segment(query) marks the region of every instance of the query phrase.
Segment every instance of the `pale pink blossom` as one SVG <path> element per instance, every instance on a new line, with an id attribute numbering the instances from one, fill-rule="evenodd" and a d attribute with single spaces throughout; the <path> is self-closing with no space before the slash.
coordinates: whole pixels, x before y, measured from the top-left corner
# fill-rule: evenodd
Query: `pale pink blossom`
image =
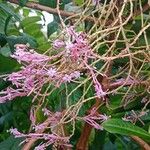
<path id="1" fill-rule="evenodd" d="M 34 150 L 46 150 L 46 148 L 45 144 L 41 144 L 43 145 L 39 145 L 34 148 Z"/>
<path id="2" fill-rule="evenodd" d="M 44 116 L 47 116 L 51 114 L 51 113 L 47 108 L 43 108 L 42 111 L 44 112 Z"/>
<path id="3" fill-rule="evenodd" d="M 80 73 L 79 71 L 74 71 L 74 72 L 70 74 L 71 78 L 75 78 L 75 79 L 79 78 L 81 74 Z"/>
<path id="4" fill-rule="evenodd" d="M 99 5 L 97 4 L 101 1 L 99 0 L 92 0 L 92 4 L 95 5 Z"/>
<path id="5" fill-rule="evenodd" d="M 49 60 L 49 57 L 43 54 L 40 54 L 34 51 L 35 50 L 31 51 L 27 51 L 29 50 L 25 47 L 23 48 L 21 48 L 18 46 L 17 45 L 15 53 L 12 55 L 11 56 L 11 57 L 16 59 L 19 63 L 23 62 L 30 63 L 40 63 L 45 62 Z"/>
<path id="6" fill-rule="evenodd" d="M 21 133 L 15 128 L 12 128 L 7 131 L 9 132 L 15 136 L 15 138 L 22 137 L 25 135 Z"/>
<path id="7" fill-rule="evenodd" d="M 58 135 L 54 133 L 50 134 L 42 133 L 35 133 L 23 134 L 19 132 L 15 127 L 14 129 L 12 128 L 8 131 L 16 137 L 16 138 L 23 137 L 27 139 L 25 141 L 29 139 L 34 139 L 39 140 L 37 139 L 41 140 L 42 139 L 46 141 L 43 145 L 42 147 L 41 144 L 38 146 L 37 145 L 37 149 L 46 147 L 52 144 L 57 143 L 57 145 L 60 145 L 71 146 L 69 143 L 69 137 L 63 137 Z"/>
<path id="8" fill-rule="evenodd" d="M 47 128 L 47 123 L 42 123 L 34 126 L 35 131 L 45 129 Z"/>
<path id="9" fill-rule="evenodd" d="M 65 30 L 70 38 L 68 39 L 72 39 L 70 42 L 70 40 L 66 42 L 66 46 L 65 47 L 67 55 L 71 57 L 70 58 L 73 60 L 71 61 L 80 61 L 84 60 L 88 61 L 86 60 L 91 57 L 91 49 L 88 43 L 87 39 L 86 34 L 85 34 L 82 32 L 77 32 L 75 31 L 73 26 L 70 27 Z"/>
<path id="10" fill-rule="evenodd" d="M 39 145 L 34 148 L 34 150 L 46 150 L 46 148 L 45 144 L 41 144 L 43 145 Z"/>
<path id="11" fill-rule="evenodd" d="M 57 72 L 56 68 L 49 68 L 47 72 L 47 75 L 50 77 L 54 77 L 55 76 Z"/>
<path id="12" fill-rule="evenodd" d="M 61 40 L 58 39 L 53 42 L 53 47 L 56 49 L 63 48 L 65 46 L 65 42 Z"/>
<path id="13" fill-rule="evenodd" d="M 0 103 L 4 103 L 8 101 L 12 100 L 17 97 L 22 97 L 27 95 L 27 92 L 26 92 L 21 89 L 14 89 L 10 87 L 9 87 L 5 90 L 0 92 Z"/>
<path id="14" fill-rule="evenodd" d="M 97 129 L 103 130 L 103 127 L 99 124 L 101 123 L 107 120 L 108 120 L 109 117 L 108 116 L 104 114 L 105 115 L 99 114 L 98 111 L 97 113 L 95 108 L 93 108 L 90 113 L 89 115 L 82 117 L 83 120 L 92 126 Z"/>
<path id="15" fill-rule="evenodd" d="M 30 119 L 33 127 L 34 125 L 35 127 L 36 119 L 36 114 L 34 108 L 31 108 L 30 111 Z"/>
<path id="16" fill-rule="evenodd" d="M 71 80 L 72 80 L 70 75 L 66 74 L 65 74 L 63 78 L 62 77 L 63 82 L 71 82 Z"/>

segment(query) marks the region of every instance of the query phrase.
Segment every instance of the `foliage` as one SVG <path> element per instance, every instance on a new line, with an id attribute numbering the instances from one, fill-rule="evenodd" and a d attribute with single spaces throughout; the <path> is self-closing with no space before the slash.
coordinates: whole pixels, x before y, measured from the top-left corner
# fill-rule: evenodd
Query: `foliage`
<path id="1" fill-rule="evenodd" d="M 147 1 L 138 0 L 136 1 L 128 0 L 120 1 L 108 0 L 100 1 L 94 0 L 90 1 L 76 0 L 61 0 L 60 5 L 54 0 L 49 1 L 43 0 L 30 1 L 26 0 L 16 1 L 0 1 L 0 89 L 0 129 L 0 149 L 18 149 L 26 148 L 30 142 L 32 144 L 28 146 L 37 149 L 54 149 L 84 149 L 87 147 L 92 150 L 124 149 L 128 150 L 133 149 L 139 149 L 150 142 L 150 119 L 149 115 L 150 101 L 150 42 L 150 36 L 149 32 L 150 28 L 149 5 Z M 54 20 L 47 25 L 47 31 L 42 31 L 46 19 L 41 10 L 46 10 L 52 13 Z M 33 3 L 35 11 L 34 16 L 30 15 L 33 10 Z M 23 141 L 25 142 L 20 147 L 19 143 Z M 143 141 L 144 145 L 140 143 L 139 138 Z M 136 140 L 132 137 L 135 136 Z"/>

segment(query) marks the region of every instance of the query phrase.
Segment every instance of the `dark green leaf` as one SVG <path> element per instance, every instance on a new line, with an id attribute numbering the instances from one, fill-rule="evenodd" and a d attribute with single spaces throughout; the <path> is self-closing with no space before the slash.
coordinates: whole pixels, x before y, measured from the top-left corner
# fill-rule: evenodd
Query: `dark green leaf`
<path id="1" fill-rule="evenodd" d="M 18 16 L 16 13 L 10 8 L 12 7 L 6 6 L 8 5 L 4 3 L 0 3 L 0 9 L 4 11 L 10 15 L 14 16 L 16 18 L 14 19 L 20 20 L 19 14 Z"/>
<path id="2" fill-rule="evenodd" d="M 19 145 L 22 140 L 23 139 L 18 139 L 17 137 L 17 139 L 12 136 L 9 137 L 9 138 L 4 141 L 0 143 L 0 150 L 21 150 L 21 147 L 23 147 Z"/>
<path id="3" fill-rule="evenodd" d="M 47 27 L 47 35 L 48 37 L 59 29 L 57 28 L 59 27 L 57 22 L 53 21 L 54 22 L 49 23 Z"/>
<path id="4" fill-rule="evenodd" d="M 39 0 L 39 3 L 43 5 L 48 6 L 54 8 L 56 8 L 57 2 L 57 0 L 49 0 L 51 1 L 45 0 Z"/>
<path id="5" fill-rule="evenodd" d="M 0 33 L 0 46 L 2 47 L 7 43 L 6 36 L 5 35 Z"/>
<path id="6" fill-rule="evenodd" d="M 7 28 L 12 17 L 13 16 L 8 16 L 5 22 L 5 26 L 4 31 L 7 36 Z"/>
<path id="7" fill-rule="evenodd" d="M 19 5 L 21 6 L 25 6 L 28 1 L 29 0 L 19 0 Z"/>
<path id="8" fill-rule="evenodd" d="M 29 35 L 28 35 L 24 33 L 20 36 L 11 36 L 7 37 L 7 41 L 12 51 L 14 49 L 14 45 L 17 44 L 28 44 L 26 43 L 30 44 L 30 46 L 35 48 L 36 46 L 37 48 L 37 43 L 35 39 Z"/>
<path id="9" fill-rule="evenodd" d="M 120 119 L 110 119 L 102 123 L 102 125 L 106 131 L 110 132 L 111 133 L 116 133 L 124 135 L 135 135 L 147 140 L 150 140 L 150 134 L 143 129 L 137 126 L 136 126 L 129 122 L 124 121 Z"/>
<path id="10" fill-rule="evenodd" d="M 3 57 L 5 56 L 0 55 L 0 72 L 10 72 L 16 67 L 18 63 L 17 64 L 16 60 L 13 59 L 8 57 Z"/>

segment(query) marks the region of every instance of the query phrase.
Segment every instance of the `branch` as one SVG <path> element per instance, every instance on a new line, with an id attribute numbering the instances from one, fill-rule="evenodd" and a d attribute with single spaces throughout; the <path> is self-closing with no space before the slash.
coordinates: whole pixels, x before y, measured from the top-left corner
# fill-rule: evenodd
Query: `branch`
<path id="1" fill-rule="evenodd" d="M 37 10 L 44 11 L 48 12 L 52 14 L 58 14 L 58 13 L 57 9 L 48 7 L 43 5 L 38 4 L 40 3 L 34 2 L 27 2 L 25 6 L 29 8 L 35 9 Z M 68 19 L 76 18 L 80 18 L 81 16 L 81 14 L 74 13 L 68 12 L 61 10 L 60 11 L 60 15 L 62 16 L 71 17 L 69 16 L 73 17 Z M 99 19 L 95 17 L 85 16 L 87 15 L 82 15 L 83 20 L 86 20 L 92 22 L 101 24 L 103 21 L 101 20 L 97 20 Z M 137 9 L 134 13 L 132 18 L 130 19 L 133 20 L 133 18 L 139 15 L 140 15 L 141 11 L 140 8 L 138 11 Z M 150 7 L 148 3 L 146 3 L 143 7 L 143 12 L 147 11 Z M 13 3 L 19 5 L 19 1 L 17 0 L 8 0 L 8 2 Z M 108 19 L 108 22 L 107 20 L 106 25 L 110 26 L 113 22 L 113 20 L 112 19 Z"/>
<path id="2" fill-rule="evenodd" d="M 124 79 L 120 81 L 116 81 L 110 84 L 108 89 L 111 90 L 115 89 L 123 85 L 125 85 L 122 87 L 133 85 L 135 86 L 140 85 L 145 86 L 149 86 L 150 82 L 148 81 L 139 81 L 139 82 L 132 80 L 127 81 Z"/>
<path id="3" fill-rule="evenodd" d="M 52 8 L 42 5 L 38 4 L 40 3 L 34 2 L 27 2 L 25 6 L 29 8 L 36 9 L 36 10 L 45 11 L 52 14 L 58 14 L 58 12 L 56 8 Z M 79 18 L 81 17 L 81 14 L 79 14 L 68 12 L 61 10 L 59 10 L 61 16 L 65 16 L 68 17 L 72 16 L 74 18 Z M 97 18 L 92 17 L 83 15 L 82 16 L 84 19 L 85 20 L 92 21 L 90 22 L 95 22 L 95 19 L 97 22 Z M 8 2 L 19 5 L 19 1 L 17 0 L 8 0 Z"/>
<path id="4" fill-rule="evenodd" d="M 93 127 L 87 123 L 85 121 L 84 127 L 81 134 L 76 146 L 76 150 L 88 150 L 88 140 L 89 138 Z M 98 76 L 97 79 L 102 85 L 104 92 L 108 87 L 108 83 L 107 85 L 108 81 L 108 78 L 106 77 Z M 96 109 L 100 108 L 98 107 L 104 103 L 100 98 L 96 98 L 96 103 L 92 106 L 88 112 L 88 113 L 95 107 Z M 107 98 L 108 97 L 105 97 L 105 101 Z"/>
<path id="5" fill-rule="evenodd" d="M 150 150 L 150 146 L 144 141 L 140 138 L 136 136 L 131 136 L 131 138 L 141 146 L 142 150 Z"/>

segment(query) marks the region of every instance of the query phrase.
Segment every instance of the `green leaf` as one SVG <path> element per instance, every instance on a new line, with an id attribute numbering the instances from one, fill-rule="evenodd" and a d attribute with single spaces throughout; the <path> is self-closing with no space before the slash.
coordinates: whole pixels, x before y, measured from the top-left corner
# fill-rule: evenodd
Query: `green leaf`
<path id="1" fill-rule="evenodd" d="M 14 16 L 14 17 L 16 20 L 20 20 L 20 19 L 19 15 L 14 12 L 12 8 L 11 10 L 11 7 L 7 6 L 8 5 L 4 3 L 0 3 L 0 9 L 7 13 L 8 14 Z"/>
<path id="2" fill-rule="evenodd" d="M 19 0 L 19 5 L 21 6 L 25 6 L 28 1 L 29 0 Z"/>
<path id="3" fill-rule="evenodd" d="M 57 28 L 59 27 L 57 22 L 53 21 L 54 22 L 49 23 L 47 27 L 47 35 L 48 37 L 59 29 Z"/>
<path id="4" fill-rule="evenodd" d="M 28 17 L 24 19 L 21 23 L 21 25 L 25 27 L 26 26 L 31 24 L 32 23 L 37 23 L 35 22 L 41 21 L 41 17 L 39 16 L 31 16 L 33 17 Z"/>
<path id="5" fill-rule="evenodd" d="M 12 17 L 11 15 L 9 16 L 8 16 L 5 22 L 5 26 L 4 31 L 7 36 L 7 29 L 10 21 Z"/>
<path id="6" fill-rule="evenodd" d="M 0 150 L 21 150 L 21 146 L 19 145 L 22 140 L 19 138 L 20 139 L 16 138 L 12 137 L 14 136 L 10 136 L 9 138 L 4 141 L 0 143 Z"/>
<path id="7" fill-rule="evenodd" d="M 124 135 L 135 135 L 140 137 L 146 140 L 150 140 L 150 134 L 143 129 L 139 127 L 132 124 L 132 123 L 124 121 L 120 119 L 108 119 L 108 120 L 102 123 L 103 128 L 107 131 L 111 133 L 116 133 Z"/>
<path id="8" fill-rule="evenodd" d="M 5 46 L 6 47 L 2 47 L 0 50 L 0 54 L 1 54 L 6 57 L 8 57 L 12 54 L 10 48 Z"/>
<path id="9" fill-rule="evenodd" d="M 75 0 L 75 4 L 80 6 L 81 5 L 84 3 L 84 0 Z"/>
<path id="10" fill-rule="evenodd" d="M 12 50 L 14 49 L 14 45 L 17 44 L 28 44 L 26 43 L 30 44 L 30 46 L 35 48 L 36 46 L 37 48 L 37 43 L 35 39 L 29 35 L 24 33 L 20 36 L 14 36 L 14 35 L 7 37 L 7 41 L 9 45 Z"/>
<path id="11" fill-rule="evenodd" d="M 49 0 L 51 1 L 45 0 L 39 0 L 39 4 L 40 4 L 54 8 L 56 8 L 57 2 L 57 0 Z"/>
<path id="12" fill-rule="evenodd" d="M 5 35 L 0 33 L 0 46 L 2 47 L 7 43 L 6 36 Z"/>
<path id="13" fill-rule="evenodd" d="M 111 142 L 110 141 L 106 143 L 105 144 L 103 150 L 117 150 L 117 146 Z"/>
<path id="14" fill-rule="evenodd" d="M 14 70 L 14 68 L 18 66 L 18 64 L 16 60 L 9 57 L 5 57 L 1 55 L 0 56 L 0 73 L 5 72 L 10 72 Z"/>
<path id="15" fill-rule="evenodd" d="M 13 118 L 13 112 L 9 111 L 11 112 L 9 112 L 4 115 L 0 117 L 0 125 L 2 125 L 6 122 L 10 122 L 8 123 L 12 122 Z"/>

